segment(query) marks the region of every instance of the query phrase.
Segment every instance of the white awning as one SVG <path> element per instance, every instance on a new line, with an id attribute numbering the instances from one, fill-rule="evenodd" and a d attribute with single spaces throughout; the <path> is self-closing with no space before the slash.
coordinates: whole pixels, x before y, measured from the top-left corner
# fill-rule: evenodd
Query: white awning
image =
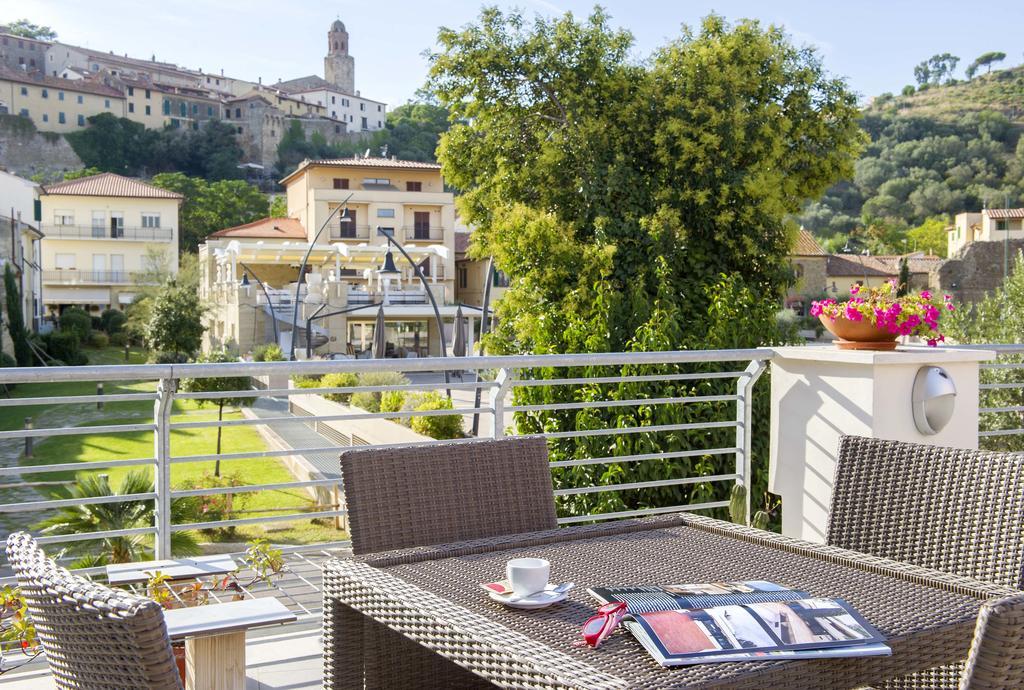
<path id="1" fill-rule="evenodd" d="M 90 304 L 103 305 L 110 304 L 110 290 L 103 288 L 74 288 L 52 287 L 43 290 L 43 303 L 48 304 Z"/>
<path id="2" fill-rule="evenodd" d="M 119 293 L 118 298 L 118 304 L 124 305 L 131 304 L 137 296 L 135 293 Z"/>

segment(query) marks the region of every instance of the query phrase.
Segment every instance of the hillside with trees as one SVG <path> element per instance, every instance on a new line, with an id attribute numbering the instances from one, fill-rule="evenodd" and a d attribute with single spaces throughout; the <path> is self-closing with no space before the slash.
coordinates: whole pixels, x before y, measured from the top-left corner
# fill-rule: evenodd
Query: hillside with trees
<path id="1" fill-rule="evenodd" d="M 981 55 L 966 66 L 967 79 L 955 78 L 959 58 L 949 54 L 937 55 L 919 64 L 913 72 L 917 85 L 908 85 L 900 95 L 881 94 L 862 113 L 861 126 L 871 139 L 857 163 L 854 176 L 831 187 L 820 199 L 807 205 L 795 219 L 820 237 L 828 249 L 882 253 L 932 249 L 941 254 L 945 246 L 944 228 L 955 213 L 987 207 L 1024 205 L 1024 66 L 1001 70 L 995 69 L 1007 56 L 997 50 Z"/>

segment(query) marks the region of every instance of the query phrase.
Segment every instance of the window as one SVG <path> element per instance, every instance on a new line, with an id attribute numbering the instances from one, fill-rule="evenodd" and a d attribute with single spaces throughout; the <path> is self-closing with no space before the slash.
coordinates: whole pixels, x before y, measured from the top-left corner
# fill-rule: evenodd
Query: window
<path id="1" fill-rule="evenodd" d="M 417 211 L 418 212 L 414 212 L 414 238 L 420 240 L 430 239 L 430 213 Z"/>
<path id="2" fill-rule="evenodd" d="M 348 238 L 352 238 L 356 237 L 357 221 L 357 211 L 347 208 L 341 212 L 339 219 L 339 237 Z"/>
<path id="3" fill-rule="evenodd" d="M 23 86 L 22 86 L 20 90 L 21 95 L 23 96 L 27 96 L 28 94 L 28 88 Z"/>
<path id="4" fill-rule="evenodd" d="M 70 226 L 74 225 L 74 216 L 72 211 L 66 211 L 56 210 L 54 217 L 54 225 L 61 226 Z"/>
<path id="5" fill-rule="evenodd" d="M 422 192 L 422 182 L 418 181 L 406 181 L 406 191 L 411 192 Z"/>
<path id="6" fill-rule="evenodd" d="M 390 178 L 365 178 L 361 181 L 363 185 L 390 185 Z"/>
<path id="7" fill-rule="evenodd" d="M 504 288 L 509 286 L 509 278 L 503 271 L 495 269 L 493 276 L 493 287 Z"/>
<path id="8" fill-rule="evenodd" d="M 368 122 L 366 117 L 362 117 L 361 120 L 361 128 L 364 130 L 368 129 Z"/>
<path id="9" fill-rule="evenodd" d="M 382 107 L 383 106 L 379 105 L 377 107 L 377 112 L 382 112 Z"/>
<path id="10" fill-rule="evenodd" d="M 58 115 L 58 123 L 63 124 L 67 123 L 66 122 L 65 112 L 59 112 Z"/>
<path id="11" fill-rule="evenodd" d="M 333 94 L 331 97 L 331 103 L 334 104 L 336 103 L 336 98 Z"/>
<path id="12" fill-rule="evenodd" d="M 78 104 L 83 104 L 83 97 L 82 95 L 78 95 L 76 100 Z"/>
<path id="13" fill-rule="evenodd" d="M 110 237 L 115 238 L 120 238 L 124 237 L 124 217 L 123 212 L 112 211 L 110 214 Z"/>
<path id="14" fill-rule="evenodd" d="M 145 92 L 145 97 L 146 99 L 150 99 L 151 97 L 151 91 L 150 89 L 146 89 Z"/>
<path id="15" fill-rule="evenodd" d="M 42 118 L 43 122 L 48 122 L 48 114 L 44 113 L 43 112 Z"/>
<path id="16" fill-rule="evenodd" d="M 379 119 L 377 123 L 378 128 L 380 128 L 382 127 L 382 123 Z"/>
<path id="17" fill-rule="evenodd" d="M 336 189 L 346 190 L 349 189 L 349 178 L 333 178 L 333 188 Z"/>
<path id="18" fill-rule="evenodd" d="M 20 115 L 24 117 L 30 117 L 30 114 L 28 109 L 23 108 L 19 110 L 19 115 Z"/>
<path id="19" fill-rule="evenodd" d="M 74 270 L 76 265 L 76 255 L 72 253 L 67 253 L 63 254 L 59 253 L 55 255 L 55 267 L 59 270 Z"/>
<path id="20" fill-rule="evenodd" d="M 146 105 L 145 108 L 145 114 L 148 115 L 146 116 L 151 115 L 151 107 L 150 105 Z"/>
<path id="21" fill-rule="evenodd" d="M 340 129 L 340 125 L 335 125 L 334 129 L 336 134 L 339 134 L 341 130 Z"/>
<path id="22" fill-rule="evenodd" d="M 360 103 L 360 109 L 361 111 L 365 111 L 365 103 Z"/>
<path id="23" fill-rule="evenodd" d="M 382 227 L 378 229 L 380 232 L 389 237 L 394 237 L 394 227 Z"/>
<path id="24" fill-rule="evenodd" d="M 377 210 L 377 218 L 396 218 L 395 209 L 391 208 L 381 208 Z"/>
<path id="25" fill-rule="evenodd" d="M 272 129 L 270 134 L 272 138 L 275 137 L 276 137 L 276 130 Z"/>
<path id="26" fill-rule="evenodd" d="M 112 106 L 110 106 L 110 101 L 109 99 L 105 99 L 104 102 L 104 106 L 107 110 L 108 109 Z"/>
<path id="27" fill-rule="evenodd" d="M 85 116 L 81 114 L 80 113 L 77 117 L 77 122 L 78 126 L 85 126 Z"/>
<path id="28" fill-rule="evenodd" d="M 241 116 L 241 112 L 240 108 L 236 108 L 235 111 L 235 116 L 236 118 L 240 118 Z"/>
<path id="29" fill-rule="evenodd" d="M 170 115 L 171 109 L 171 105 L 169 99 L 164 99 L 163 104 L 163 115 Z"/>
<path id="30" fill-rule="evenodd" d="M 44 88 L 41 91 L 42 98 L 48 98 L 48 90 Z"/>
<path id="31" fill-rule="evenodd" d="M 128 89 L 127 90 L 128 96 L 133 96 L 134 94 L 134 88 L 130 86 L 126 88 Z"/>
<path id="32" fill-rule="evenodd" d="M 1008 221 L 1004 219 L 996 220 L 996 230 L 1001 231 L 1009 231 L 1009 225 Z"/>
<path id="33" fill-rule="evenodd" d="M 134 113 L 134 103 L 128 103 L 128 112 L 130 113 Z"/>
<path id="34" fill-rule="evenodd" d="M 240 126 L 239 125 L 236 129 L 236 131 L 238 134 L 242 134 L 243 130 L 244 129 Z"/>
<path id="35" fill-rule="evenodd" d="M 160 213 L 152 213 L 144 212 L 141 214 L 142 228 L 160 228 Z"/>
<path id="36" fill-rule="evenodd" d="M 199 110 L 199 108 L 198 104 L 193 104 L 192 107 L 192 113 L 193 115 L 197 115 Z"/>
<path id="37" fill-rule="evenodd" d="M 179 104 L 179 114 L 183 117 L 187 117 L 188 113 L 187 103 L 183 102 Z"/>
<path id="38" fill-rule="evenodd" d="M 207 116 L 209 117 L 213 117 L 214 113 L 213 112 L 213 107 L 211 106 L 207 106 Z"/>
<path id="39" fill-rule="evenodd" d="M 459 267 L 458 272 L 458 285 L 460 289 L 466 289 L 468 286 L 468 270 L 464 267 Z"/>
<path id="40" fill-rule="evenodd" d="M 65 97 L 65 93 L 63 91 L 59 91 L 58 94 L 58 100 L 60 101 L 64 101 Z"/>

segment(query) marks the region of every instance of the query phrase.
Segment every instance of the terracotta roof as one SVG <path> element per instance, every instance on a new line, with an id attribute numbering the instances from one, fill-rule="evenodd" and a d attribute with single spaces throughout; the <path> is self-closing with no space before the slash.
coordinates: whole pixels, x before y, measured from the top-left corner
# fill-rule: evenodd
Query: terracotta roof
<path id="1" fill-rule="evenodd" d="M 286 93 L 293 93 L 320 89 L 329 88 L 338 89 L 334 85 L 322 78 L 316 75 L 311 75 L 303 77 L 297 78 L 285 81 L 280 81 L 272 86 Z"/>
<path id="2" fill-rule="evenodd" d="M 304 160 L 293 172 L 284 177 L 280 182 L 283 183 L 302 172 L 310 166 L 352 167 L 387 169 L 441 170 L 441 166 L 435 163 L 375 157 L 351 157 L 353 158 Z"/>
<path id="3" fill-rule="evenodd" d="M 1013 219 L 1024 218 L 1024 208 L 1009 208 L 1005 209 L 987 209 L 984 211 L 990 218 L 997 219 Z"/>
<path id="4" fill-rule="evenodd" d="M 812 233 L 802 228 L 800 228 L 791 252 L 792 256 L 822 256 L 826 254 L 824 250 L 818 243 Z"/>
<path id="5" fill-rule="evenodd" d="M 911 273 L 928 273 L 945 260 L 936 255 L 928 255 L 921 253 L 906 255 L 908 267 Z M 904 257 L 900 255 L 878 255 L 871 257 L 877 264 L 883 265 L 894 274 L 898 274 L 900 261 Z"/>
<path id="6" fill-rule="evenodd" d="M 126 177 L 108 172 L 43 186 L 43 193 L 76 196 L 101 196 L 147 198 L 180 199 L 184 198 L 181 194 L 163 189 L 134 178 Z"/>
<path id="7" fill-rule="evenodd" d="M 42 87 L 49 87 L 72 92 L 91 93 L 110 97 L 123 98 L 123 94 L 118 90 L 109 86 L 83 78 L 74 80 L 50 76 L 39 73 L 27 73 L 0 65 L 0 79 L 14 82 Z"/>
<path id="8" fill-rule="evenodd" d="M 471 233 L 467 232 L 454 232 L 454 252 L 457 254 L 465 254 L 468 250 L 471 240 Z"/>
<path id="9" fill-rule="evenodd" d="M 879 257 L 858 255 L 829 255 L 827 259 L 826 272 L 828 276 L 861 276 L 896 277 L 897 273 L 889 269 L 887 264 L 877 259 Z"/>
<path id="10" fill-rule="evenodd" d="M 290 218 L 272 218 L 268 217 L 249 223 L 220 230 L 208 235 L 213 238 L 226 238 L 295 239 L 305 240 L 307 236 L 306 230 L 298 219 Z"/>

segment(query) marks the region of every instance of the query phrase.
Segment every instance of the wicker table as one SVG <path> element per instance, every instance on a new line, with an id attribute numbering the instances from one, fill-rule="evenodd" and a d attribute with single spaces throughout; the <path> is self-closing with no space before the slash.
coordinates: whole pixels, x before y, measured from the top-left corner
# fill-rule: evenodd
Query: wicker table
<path id="1" fill-rule="evenodd" d="M 325 686 L 330 688 L 417 685 L 434 682 L 446 666 L 467 686 L 485 680 L 506 687 L 641 688 L 697 687 L 804 688 L 856 687 L 966 658 L 981 601 L 1015 594 L 1016 590 L 840 549 L 816 545 L 699 516 L 675 514 L 658 518 L 572 528 L 368 555 L 356 560 L 331 560 L 325 566 Z M 816 595 L 844 597 L 887 637 L 894 656 L 795 662 L 723 663 L 665 669 L 658 665 L 625 630 L 618 632 L 597 650 L 574 646 L 581 624 L 597 606 L 584 590 L 594 585 L 661 584 L 766 578 Z M 527 554 L 551 561 L 553 582 L 572 580 L 578 585 L 566 602 L 540 611 L 509 610 L 489 600 L 477 583 L 502 578 L 507 559 Z M 415 656 L 428 656 L 439 669 L 426 667 Z"/>

